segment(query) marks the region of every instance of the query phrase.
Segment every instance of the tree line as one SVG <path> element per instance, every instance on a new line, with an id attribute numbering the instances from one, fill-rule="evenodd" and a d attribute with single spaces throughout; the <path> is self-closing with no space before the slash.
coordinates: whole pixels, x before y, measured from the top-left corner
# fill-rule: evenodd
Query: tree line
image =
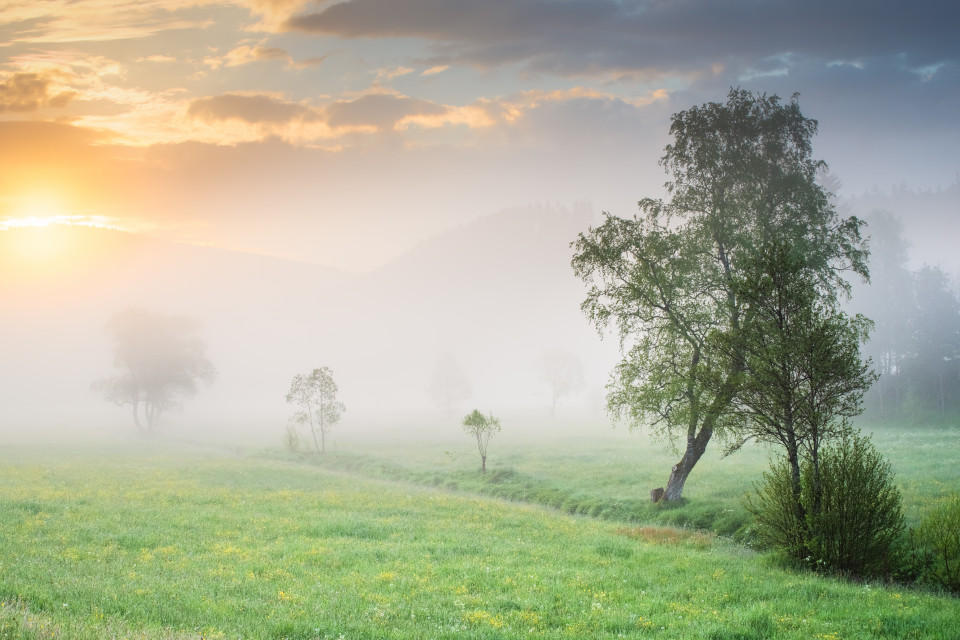
<path id="1" fill-rule="evenodd" d="M 960 411 L 960 299 L 958 295 L 958 282 L 938 266 L 925 265 L 912 271 L 908 266 L 909 248 L 902 222 L 890 212 L 879 210 L 866 216 L 870 231 L 871 251 L 870 263 L 871 285 L 858 287 L 851 306 L 873 320 L 874 327 L 863 353 L 872 360 L 880 378 L 865 398 L 867 414 L 877 418 L 918 422 L 955 417 Z"/>

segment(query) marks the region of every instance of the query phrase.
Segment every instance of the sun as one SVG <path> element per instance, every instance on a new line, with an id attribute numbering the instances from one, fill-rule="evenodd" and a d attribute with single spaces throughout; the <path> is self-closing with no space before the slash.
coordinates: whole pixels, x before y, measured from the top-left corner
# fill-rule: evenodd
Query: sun
<path id="1" fill-rule="evenodd" d="M 38 190 L 7 198 L 3 201 L 5 211 L 0 214 L 0 270 L 4 279 L 24 280 L 51 269 L 57 269 L 80 259 L 93 248 L 82 246 L 87 243 L 70 231 L 70 227 L 93 227 L 119 229 L 107 217 L 83 215 L 73 212 L 67 198 L 53 190 Z"/>
<path id="2" fill-rule="evenodd" d="M 121 229 L 118 225 L 112 223 L 110 219 L 104 216 L 95 216 L 72 213 L 64 198 L 55 192 L 44 191 L 13 198 L 6 209 L 11 212 L 5 216 L 0 216 L 0 230 L 20 229 L 34 227 L 49 227 L 56 225 L 82 226 L 115 229 Z"/>

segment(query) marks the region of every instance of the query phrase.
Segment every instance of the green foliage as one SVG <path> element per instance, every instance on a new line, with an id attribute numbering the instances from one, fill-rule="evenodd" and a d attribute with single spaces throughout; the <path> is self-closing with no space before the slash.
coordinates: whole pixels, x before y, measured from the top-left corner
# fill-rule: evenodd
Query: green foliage
<path id="1" fill-rule="evenodd" d="M 783 457 L 771 461 L 769 470 L 764 473 L 753 494 L 747 494 L 744 500 L 744 506 L 755 519 L 755 533 L 760 546 L 777 549 L 789 557 L 803 559 L 807 557 L 807 544 L 809 536 L 807 532 L 798 497 L 796 493 L 790 464 Z"/>
<path id="2" fill-rule="evenodd" d="M 290 389 L 286 397 L 287 402 L 301 408 L 292 418 L 296 422 L 308 425 L 313 436 L 316 453 L 326 453 L 325 444 L 326 437 L 338 421 L 346 407 L 336 399 L 338 388 L 329 367 L 316 368 L 308 375 L 297 374 L 292 380 Z"/>
<path id="3" fill-rule="evenodd" d="M 820 570 L 858 576 L 888 576 L 894 569 L 894 550 L 905 529 L 901 495 L 894 483 L 890 465 L 865 436 L 851 435 L 821 450 L 818 468 L 808 459 L 802 465 L 800 487 L 795 486 L 790 465 L 785 461 L 773 462 L 754 496 L 747 496 L 746 507 L 755 516 L 758 534 L 761 540 L 793 558 Z"/>
<path id="4" fill-rule="evenodd" d="M 712 436 L 742 425 L 744 417 L 733 410 L 744 372 L 743 338 L 759 318 L 758 307 L 768 303 L 773 292 L 763 289 L 761 253 L 775 237 L 802 256 L 805 281 L 826 297 L 850 290 L 842 272 L 866 273 L 866 250 L 859 234 L 860 223 L 856 218 L 841 219 L 816 177 L 825 164 L 812 158 L 812 141 L 818 123 L 802 115 L 795 95 L 788 104 L 775 97 L 732 88 L 725 103 L 710 102 L 673 115 L 670 132 L 675 141 L 666 148 L 660 164 L 673 176 L 667 186 L 671 200 L 641 199 L 641 214 L 630 221 L 607 214 L 603 224 L 576 239 L 573 271 L 590 286 L 581 308 L 602 332 L 614 323 L 620 336 L 622 360 L 615 368 L 608 389 L 608 408 L 635 427 L 651 425 L 656 433 L 686 447 L 682 459 L 673 466 L 663 499 L 679 500 L 687 475 L 701 458 Z"/>
<path id="5" fill-rule="evenodd" d="M 746 303 L 751 320 L 733 341 L 724 341 L 731 352 L 742 357 L 744 373 L 734 406 L 744 419 L 740 435 L 783 447 L 797 477 L 800 456 L 805 454 L 816 460 L 820 446 L 827 441 L 843 436 L 849 429 L 848 420 L 862 412 L 862 396 L 876 378 L 861 358 L 860 345 L 866 338 L 871 323 L 861 316 L 850 317 L 840 309 L 832 286 L 818 281 L 819 276 L 810 263 L 806 243 L 795 240 L 771 239 L 760 250 L 737 293 Z"/>
<path id="6" fill-rule="evenodd" d="M 925 558 L 921 578 L 939 585 L 955 593 L 960 593 L 960 493 L 953 493 L 946 502 L 928 514 L 916 530 L 914 538 Z"/>
<path id="7" fill-rule="evenodd" d="M 470 435 L 474 436 L 481 459 L 481 472 L 486 473 L 486 464 L 489 439 L 493 435 L 501 430 L 500 420 L 496 418 L 490 413 L 486 415 L 482 414 L 476 409 L 463 418 L 461 425 L 464 431 Z"/>
<path id="8" fill-rule="evenodd" d="M 810 548 L 813 560 L 831 570 L 862 576 L 888 575 L 893 568 L 891 564 L 894 548 L 905 527 L 902 509 L 902 497 L 895 483 L 890 465 L 866 436 L 852 435 L 822 450 L 819 472 L 819 505 L 815 471 L 811 464 L 804 475 L 804 491 L 809 497 L 804 505 L 812 537 Z"/>

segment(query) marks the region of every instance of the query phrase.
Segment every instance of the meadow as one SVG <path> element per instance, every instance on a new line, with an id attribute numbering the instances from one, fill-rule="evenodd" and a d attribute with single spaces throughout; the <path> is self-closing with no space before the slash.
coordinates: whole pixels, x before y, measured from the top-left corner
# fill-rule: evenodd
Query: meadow
<path id="1" fill-rule="evenodd" d="M 283 638 L 296 639 L 405 638 L 956 638 L 960 627 L 960 606 L 955 598 L 902 586 L 849 582 L 795 570 L 738 542 L 696 530 L 654 524 L 663 514 L 642 502 L 643 494 L 661 483 L 672 455 L 642 438 L 621 433 L 565 433 L 545 442 L 538 434 L 506 436 L 490 445 L 490 473 L 480 478 L 468 444 L 458 439 L 340 437 L 327 457 L 212 449 L 139 439 L 111 446 L 62 448 L 19 445 L 3 449 L 0 461 L 0 639 L 79 638 Z M 958 486 L 958 436 L 952 429 L 875 433 L 875 439 L 896 464 L 910 518 Z M 754 449 L 723 460 L 713 456 L 688 483 L 686 503 L 667 512 L 710 513 L 714 526 L 726 511 L 739 509 L 739 498 L 765 465 L 766 451 Z M 478 494 L 503 486 L 529 493 L 504 500 Z"/>

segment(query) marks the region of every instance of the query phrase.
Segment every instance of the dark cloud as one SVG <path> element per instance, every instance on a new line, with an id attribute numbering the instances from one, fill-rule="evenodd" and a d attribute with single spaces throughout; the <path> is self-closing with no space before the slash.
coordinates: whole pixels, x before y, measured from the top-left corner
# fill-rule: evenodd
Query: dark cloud
<path id="1" fill-rule="evenodd" d="M 569 76 L 613 72 L 677 72 L 701 70 L 717 63 L 745 69 L 776 56 L 812 57 L 827 62 L 837 59 L 860 59 L 897 53 L 905 64 L 920 67 L 959 57 L 960 43 L 955 24 L 960 23 L 960 6 L 949 0 L 918 0 L 910 4 L 895 0 L 798 1 L 713 0 L 483 0 L 347 0 L 317 12 L 293 16 L 285 25 L 287 29 L 350 38 L 412 37 L 430 41 L 436 55 L 432 62 L 460 62 L 486 67 L 518 62 L 531 71 Z"/>
<path id="2" fill-rule="evenodd" d="M 291 122 L 313 121 L 318 119 L 318 114 L 311 108 L 303 105 L 281 101 L 265 95 L 252 95 L 224 94 L 216 96 L 194 100 L 189 107 L 188 114 L 192 117 L 207 122 L 227 120 L 239 120 L 253 124 L 281 124 Z"/>
<path id="3" fill-rule="evenodd" d="M 48 107 L 57 108 L 63 108 L 76 96 L 76 92 L 68 91 L 56 93 L 51 92 L 52 77 L 38 73 L 15 73 L 8 77 L 5 82 L 0 83 L 0 112 L 29 112 Z"/>
<path id="4" fill-rule="evenodd" d="M 386 94 L 369 94 L 352 101 L 336 103 L 328 107 L 326 111 L 328 124 L 332 127 L 357 126 L 373 126 L 382 131 L 392 129 L 400 120 L 412 116 L 436 116 L 446 114 L 446 108 L 428 101 Z"/>

